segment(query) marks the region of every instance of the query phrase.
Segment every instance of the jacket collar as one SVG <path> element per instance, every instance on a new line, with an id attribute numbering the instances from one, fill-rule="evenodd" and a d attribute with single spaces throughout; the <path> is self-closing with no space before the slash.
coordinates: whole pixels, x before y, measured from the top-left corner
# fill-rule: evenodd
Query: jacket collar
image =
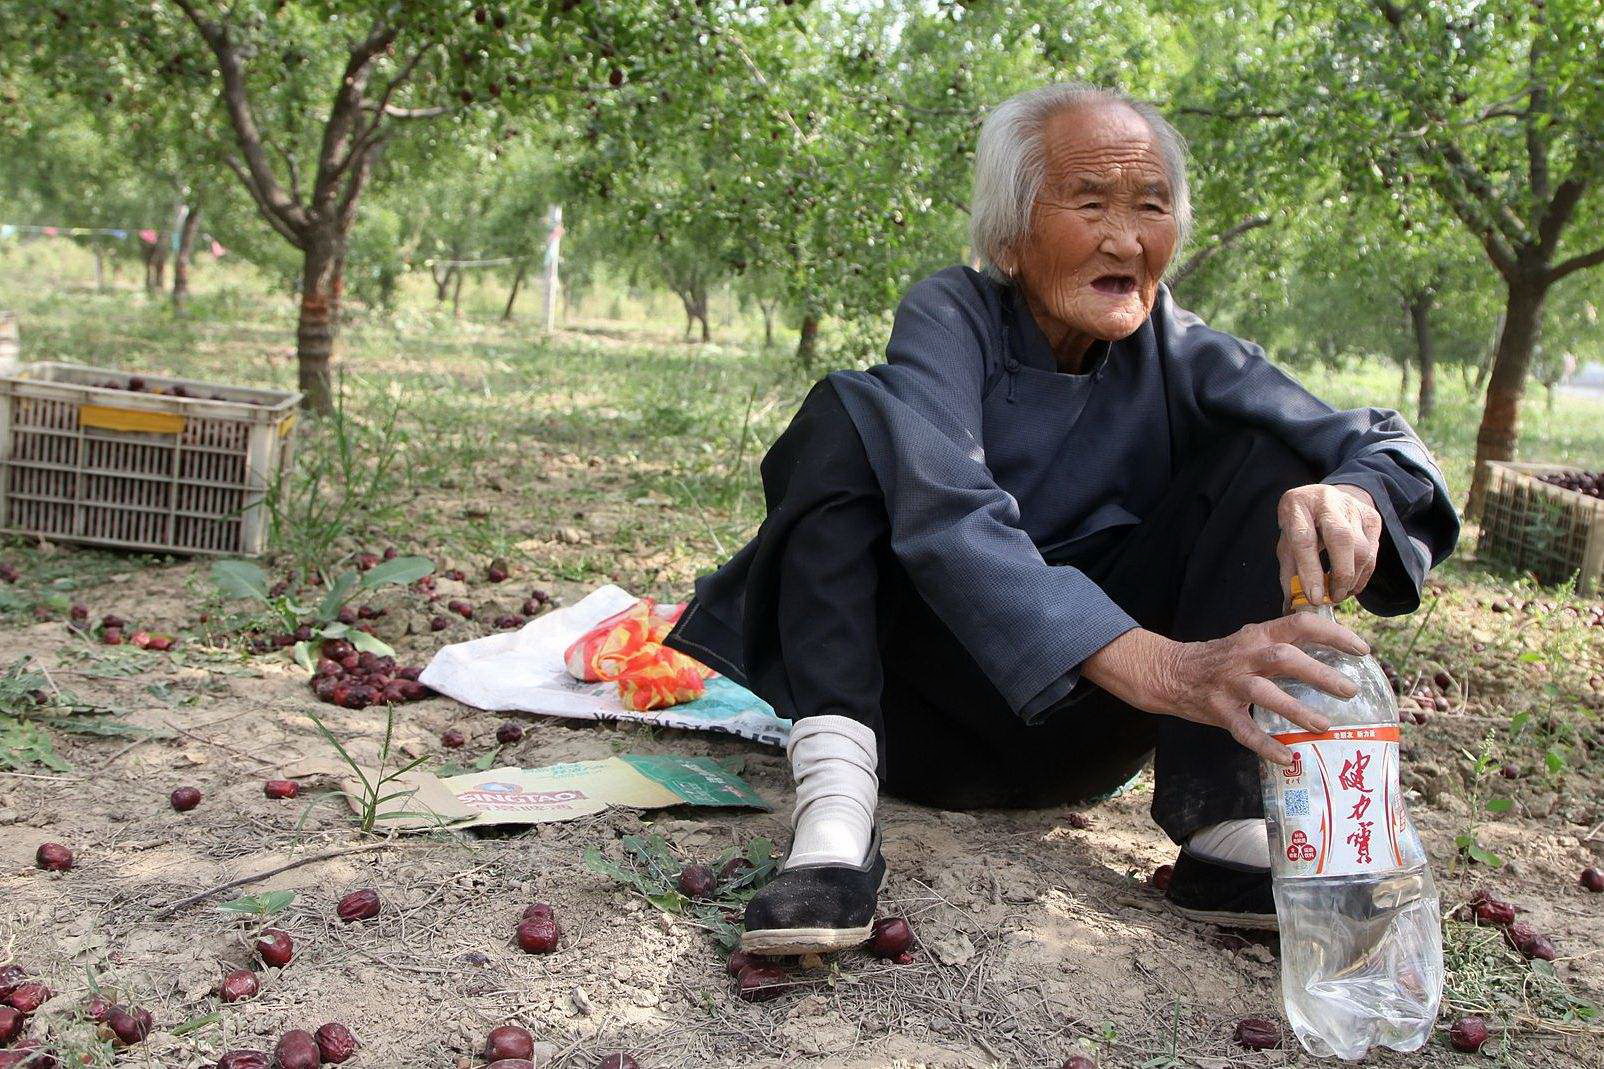
<path id="1" fill-rule="evenodd" d="M 1009 348 L 1015 359 L 1025 366 L 1051 372 L 1059 371 L 1049 342 L 1031 313 L 1018 288 L 1012 284 L 1004 286 L 1003 301 L 1005 327 L 1009 333 Z M 1103 340 L 1095 341 L 1088 350 L 1086 364 L 1082 374 L 1093 374 L 1106 365 L 1114 348 L 1128 339 L 1113 343 Z M 1167 296 L 1167 288 L 1161 283 L 1155 300 L 1154 313 Z M 1140 333 L 1140 328 L 1130 336 Z"/>

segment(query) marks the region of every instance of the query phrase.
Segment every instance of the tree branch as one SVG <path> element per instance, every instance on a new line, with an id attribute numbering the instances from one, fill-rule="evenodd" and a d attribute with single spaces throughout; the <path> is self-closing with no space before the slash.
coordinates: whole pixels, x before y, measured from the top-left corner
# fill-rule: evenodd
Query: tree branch
<path id="1" fill-rule="evenodd" d="M 1573 173 L 1561 182 L 1550 201 L 1544 207 L 1538 223 L 1538 246 L 1546 260 L 1557 247 L 1561 235 L 1581 197 L 1589 184 L 1587 179 Z"/>
<path id="2" fill-rule="evenodd" d="M 301 199 L 301 193 L 298 169 L 292 154 L 280 148 L 276 142 L 269 141 L 268 143 L 284 162 L 287 169 L 291 195 L 298 203 Z"/>
<path id="3" fill-rule="evenodd" d="M 1548 112 L 1548 88 L 1539 78 L 1538 67 L 1543 55 L 1547 23 L 1542 3 L 1533 4 L 1533 17 L 1536 24 L 1531 45 L 1528 50 L 1528 62 L 1531 81 L 1531 95 L 1524 122 L 1530 189 L 1534 214 L 1541 211 L 1550 199 L 1549 154 L 1549 140 L 1540 127 L 1540 121 Z"/>
<path id="4" fill-rule="evenodd" d="M 1556 265 L 1547 272 L 1547 280 L 1551 284 L 1577 271 L 1604 263 L 1604 244 L 1590 252 L 1572 257 Z"/>
<path id="5" fill-rule="evenodd" d="M 1222 111 L 1214 109 L 1198 107 L 1175 107 L 1170 109 L 1172 113 L 1233 120 L 1254 119 L 1282 119 L 1288 117 L 1288 113 L 1280 110 L 1250 109 L 1238 111 Z"/>
<path id="6" fill-rule="evenodd" d="M 336 96 L 325 125 L 312 196 L 314 210 L 327 219 L 337 210 L 341 185 L 348 168 L 366 158 L 366 148 L 358 144 L 357 126 L 360 121 L 367 85 L 372 75 L 374 60 L 394 43 L 398 30 L 381 15 L 375 21 L 367 36 L 351 47 Z"/>
<path id="7" fill-rule="evenodd" d="M 289 231 L 299 234 L 307 226 L 307 215 L 301 204 L 284 191 L 268 161 L 261 132 L 256 123 L 250 104 L 243 59 L 224 27 L 202 16 L 192 0 L 173 0 L 211 49 L 218 62 L 223 88 L 223 102 L 251 180 L 248 188 L 269 222 L 282 233 Z M 302 238 L 293 239 L 298 245 Z"/>
<path id="8" fill-rule="evenodd" d="M 1166 280 L 1172 287 L 1186 279 L 1210 259 L 1244 234 L 1267 225 L 1272 221 L 1269 216 L 1259 215 L 1247 219 L 1216 235 L 1207 246 L 1195 252 L 1178 268 Z"/>
<path id="9" fill-rule="evenodd" d="M 1479 210 L 1480 204 L 1464 197 L 1449 175 L 1429 177 L 1430 182 L 1464 224 L 1479 238 L 1490 260 L 1505 278 L 1509 278 L 1515 271 L 1517 264 L 1516 252 Z"/>
<path id="10" fill-rule="evenodd" d="M 1446 123 L 1426 108 L 1415 105 L 1429 126 L 1417 133 L 1443 161 L 1464 189 L 1485 211 L 1488 217 L 1514 249 L 1530 245 L 1533 240 L 1524 223 L 1497 194 L 1488 178 L 1444 130 Z M 1401 42 L 1407 44 L 1403 23 L 1405 16 L 1403 10 L 1390 0 L 1375 0 L 1375 5 Z M 1473 230 L 1481 231 L 1480 222 L 1472 224 Z M 1513 262 L 1513 254 L 1507 258 Z"/>
<path id="11" fill-rule="evenodd" d="M 223 161 L 239 178 L 269 224 L 296 248 L 304 249 L 304 237 L 281 218 L 266 201 L 250 173 L 238 159 L 230 154 L 223 154 Z"/>

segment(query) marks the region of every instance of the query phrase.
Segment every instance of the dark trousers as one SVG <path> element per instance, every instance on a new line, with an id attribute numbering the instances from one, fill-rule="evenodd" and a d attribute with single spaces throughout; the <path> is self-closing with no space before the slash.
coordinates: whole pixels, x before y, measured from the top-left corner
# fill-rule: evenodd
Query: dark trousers
<path id="1" fill-rule="evenodd" d="M 1257 758 L 1222 730 L 1135 709 L 1085 680 L 1033 727 L 1014 714 L 962 645 L 928 606 L 890 550 L 885 501 L 851 419 L 828 382 L 817 385 L 763 461 L 762 474 L 771 519 L 758 534 L 754 553 L 770 574 L 747 579 L 764 586 L 763 596 L 746 600 L 776 619 L 750 621 L 744 654 L 747 683 L 783 716 L 844 715 L 871 726 L 880 741 L 881 785 L 896 796 L 946 809 L 1040 806 L 1078 802 L 1112 790 L 1133 776 L 1156 748 L 1154 819 L 1175 842 L 1217 821 L 1262 815 Z M 1141 626 L 1183 642 L 1216 638 L 1283 611 L 1275 550 L 1277 500 L 1286 489 L 1318 480 L 1307 464 L 1269 434 L 1246 429 L 1203 448 L 1185 461 L 1159 505 L 1141 523 L 1098 532 L 1048 562 L 1082 568 Z M 762 546 L 767 531 L 784 544 Z"/>

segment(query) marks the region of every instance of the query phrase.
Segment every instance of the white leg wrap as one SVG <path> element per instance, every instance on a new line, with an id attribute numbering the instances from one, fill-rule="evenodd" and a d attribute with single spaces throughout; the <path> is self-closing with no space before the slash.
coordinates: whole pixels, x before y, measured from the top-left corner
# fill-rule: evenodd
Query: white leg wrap
<path id="1" fill-rule="evenodd" d="M 876 736 L 868 726 L 838 714 L 805 717 L 794 724 L 787 749 L 796 790 L 792 848 L 783 868 L 806 864 L 861 864 L 871 841 L 878 792 Z"/>
<path id="2" fill-rule="evenodd" d="M 1269 867 L 1268 836 L 1264 819 L 1255 818 L 1226 821 L 1200 829 L 1189 838 L 1187 845 L 1192 852 L 1210 860 L 1232 862 L 1238 864 L 1263 868 Z"/>

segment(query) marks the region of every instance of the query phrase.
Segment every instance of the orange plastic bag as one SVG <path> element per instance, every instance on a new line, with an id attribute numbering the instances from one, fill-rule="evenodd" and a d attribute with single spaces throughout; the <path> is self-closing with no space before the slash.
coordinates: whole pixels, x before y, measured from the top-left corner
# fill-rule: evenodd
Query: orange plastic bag
<path id="1" fill-rule="evenodd" d="M 564 655 L 567 670 L 575 678 L 588 683 L 617 679 L 627 661 L 651 642 L 660 643 L 671 626 L 665 628 L 654 638 L 653 600 L 645 597 L 630 607 L 603 620 L 569 646 Z"/>
<path id="2" fill-rule="evenodd" d="M 705 693 L 705 680 L 711 673 L 705 666 L 677 651 L 659 644 L 645 648 L 629 661 L 617 681 L 621 700 L 625 707 L 637 711 L 644 711 L 696 700 Z"/>
<path id="3" fill-rule="evenodd" d="M 715 674 L 710 668 L 661 644 L 685 608 L 683 602 L 660 610 L 650 598 L 643 598 L 628 608 L 600 622 L 569 646 L 564 655 L 567 671 L 577 679 L 588 682 L 617 681 L 622 704 L 634 711 L 644 711 L 695 700 L 705 692 L 705 680 Z"/>

